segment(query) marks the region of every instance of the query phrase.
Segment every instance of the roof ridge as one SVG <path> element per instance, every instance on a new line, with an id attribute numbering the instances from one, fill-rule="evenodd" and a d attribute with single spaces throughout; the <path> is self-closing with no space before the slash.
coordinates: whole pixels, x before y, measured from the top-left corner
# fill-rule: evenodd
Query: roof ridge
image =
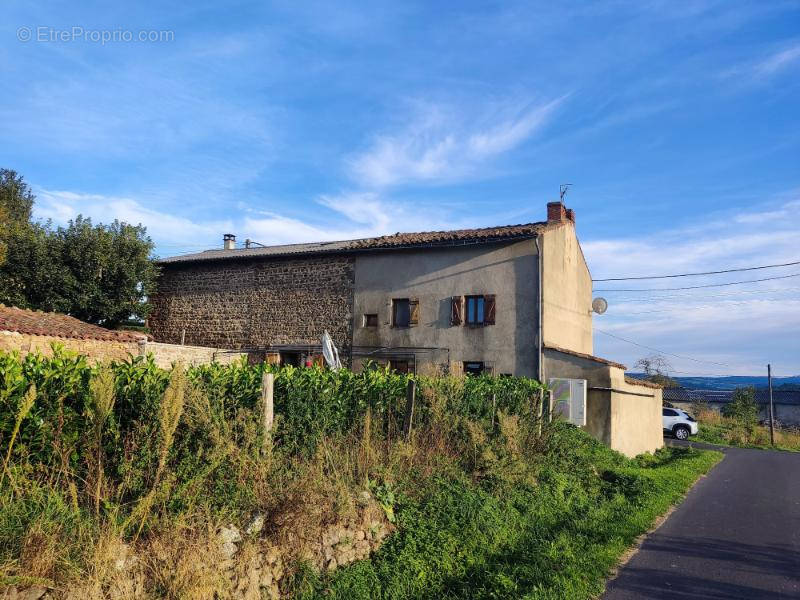
<path id="1" fill-rule="evenodd" d="M 158 263 L 188 262 L 209 260 L 245 258 L 264 256 L 302 255 L 338 252 L 344 253 L 374 249 L 383 250 L 445 245 L 459 242 L 468 243 L 487 243 L 508 239 L 532 237 L 544 230 L 561 226 L 562 222 L 541 221 L 526 223 L 450 230 L 411 232 L 399 232 L 377 236 L 345 240 L 310 242 L 262 246 L 255 248 L 213 249 L 161 258 Z"/>

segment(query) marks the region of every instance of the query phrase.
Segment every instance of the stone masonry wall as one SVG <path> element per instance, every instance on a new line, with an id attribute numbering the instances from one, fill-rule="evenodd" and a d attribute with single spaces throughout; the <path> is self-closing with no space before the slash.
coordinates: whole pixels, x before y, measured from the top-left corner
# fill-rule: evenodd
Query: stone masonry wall
<path id="1" fill-rule="evenodd" d="M 91 364 L 114 360 L 119 361 L 143 354 L 152 354 L 155 362 L 159 367 L 168 369 L 176 362 L 181 362 L 186 367 L 214 362 L 227 364 L 243 357 L 247 354 L 223 349 L 152 342 L 127 342 L 107 340 L 84 339 L 25 334 L 0 330 L 0 351 L 12 352 L 17 351 L 24 356 L 32 352 L 52 357 L 52 344 L 58 344 L 66 349 L 86 356 Z"/>
<path id="2" fill-rule="evenodd" d="M 241 358 L 247 354 L 215 348 L 169 344 L 148 341 L 143 348 L 144 354 L 152 354 L 157 366 L 167 369 L 177 362 L 181 362 L 185 367 L 211 363 L 229 364 Z"/>
<path id="3" fill-rule="evenodd" d="M 0 331 L 0 350 L 8 352 L 17 351 L 24 355 L 33 352 L 48 356 L 52 356 L 52 344 L 55 343 L 67 349 L 87 356 L 91 363 L 109 360 L 125 360 L 130 354 L 139 355 L 139 346 L 137 342 L 126 342 L 107 340 L 84 339 L 25 334 L 8 331 Z"/>
<path id="4" fill-rule="evenodd" d="M 317 345 L 323 331 L 327 329 L 344 356 L 348 355 L 352 337 L 352 313 L 354 274 L 354 259 L 340 256 L 323 257 L 280 258 L 245 261 L 234 260 L 165 265 L 158 284 L 158 291 L 151 299 L 153 309 L 148 322 L 152 334 L 158 342 L 178 343 L 185 328 L 185 344 L 237 349 L 246 348 L 263 348 L 271 345 L 292 344 Z"/>

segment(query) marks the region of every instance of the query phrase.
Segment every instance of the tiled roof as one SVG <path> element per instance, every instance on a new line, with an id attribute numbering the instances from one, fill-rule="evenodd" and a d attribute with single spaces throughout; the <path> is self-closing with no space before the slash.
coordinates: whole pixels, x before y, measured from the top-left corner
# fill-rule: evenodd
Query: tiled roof
<path id="1" fill-rule="evenodd" d="M 627 367 L 622 364 L 588 354 L 566 349 L 548 344 L 545 344 L 545 349 L 547 349 L 581 358 L 595 362 L 604 364 L 625 370 Z"/>
<path id="2" fill-rule="evenodd" d="M 73 317 L 58 313 L 36 311 L 10 307 L 0 304 L 0 331 L 9 331 L 24 334 L 69 338 L 130 342 L 145 338 L 145 335 L 127 331 L 113 331 L 81 321 Z"/>
<path id="3" fill-rule="evenodd" d="M 626 383 L 633 385 L 637 385 L 650 388 L 657 389 L 662 389 L 663 387 L 661 384 L 638 378 L 626 375 L 624 378 Z"/>
<path id="4" fill-rule="evenodd" d="M 663 397 L 665 401 L 677 402 L 705 402 L 728 403 L 732 401 L 733 397 L 733 390 L 696 390 L 680 388 L 666 388 L 663 392 Z M 796 390 L 787 390 L 775 389 L 773 392 L 773 402 L 779 404 L 785 404 L 800 405 L 800 391 Z M 767 404 L 769 401 L 769 393 L 767 389 L 761 388 L 755 389 L 755 399 L 758 404 Z"/>
<path id="5" fill-rule="evenodd" d="M 561 223 L 538 222 L 534 223 L 473 229 L 410 233 L 399 233 L 377 237 L 351 240 L 282 245 L 252 248 L 239 248 L 231 250 L 217 249 L 165 258 L 160 260 L 161 264 L 227 259 L 236 259 L 331 253 L 344 253 L 371 250 L 383 250 L 407 248 L 466 245 L 478 243 L 489 243 L 517 239 L 532 238 L 546 229 L 558 227 Z"/>

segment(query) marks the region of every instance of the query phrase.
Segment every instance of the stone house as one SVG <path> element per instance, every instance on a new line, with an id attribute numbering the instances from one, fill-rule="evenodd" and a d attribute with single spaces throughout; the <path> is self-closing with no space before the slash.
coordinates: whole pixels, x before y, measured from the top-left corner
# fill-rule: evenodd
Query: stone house
<path id="1" fill-rule="evenodd" d="M 592 356 L 591 276 L 575 232 L 575 213 L 560 202 L 548 203 L 546 222 L 466 230 L 397 234 L 365 239 L 259 247 L 249 242 L 237 248 L 234 235 L 226 234 L 223 248 L 162 259 L 158 290 L 151 299 L 150 329 L 156 341 L 238 349 L 275 362 L 302 365 L 319 355 L 321 333 L 329 331 L 345 362 L 357 370 L 369 360 L 386 364 L 399 371 L 418 371 L 434 367 L 453 374 L 486 372 L 539 378 L 574 377 L 587 380 L 587 429 L 608 443 L 621 448 L 620 435 L 638 452 L 661 447 L 660 390 L 625 380 L 624 366 Z M 635 414 L 641 431 L 633 442 L 624 414 Z"/>

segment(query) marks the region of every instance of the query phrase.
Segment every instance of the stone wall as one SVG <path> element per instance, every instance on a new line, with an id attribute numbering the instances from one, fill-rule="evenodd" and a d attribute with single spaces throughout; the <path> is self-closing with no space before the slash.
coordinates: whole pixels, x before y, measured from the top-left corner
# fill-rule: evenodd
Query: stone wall
<path id="1" fill-rule="evenodd" d="M 248 354 L 216 348 L 161 343 L 148 341 L 143 348 L 143 353 L 152 354 L 155 362 L 159 367 L 168 369 L 176 362 L 180 362 L 187 366 L 192 366 L 214 362 L 222 364 L 228 364 Z"/>
<path id="2" fill-rule="evenodd" d="M 352 316 L 354 273 L 354 259 L 342 256 L 260 259 L 250 261 L 226 260 L 164 265 L 157 292 L 151 299 L 153 309 L 148 322 L 153 336 L 158 342 L 179 343 L 184 329 L 186 344 L 237 349 L 246 348 L 263 348 L 274 345 L 318 345 L 322 332 L 327 329 L 344 355 L 348 355 L 352 340 Z"/>
<path id="3" fill-rule="evenodd" d="M 125 360 L 130 354 L 139 355 L 139 344 L 134 341 L 127 342 L 107 340 L 68 338 L 52 336 L 34 335 L 2 330 L 0 334 L 0 351 L 18 351 L 23 355 L 33 352 L 48 356 L 52 356 L 52 344 L 58 344 L 67 349 L 87 356 L 91 362 L 100 362 L 108 360 Z"/>
<path id="4" fill-rule="evenodd" d="M 214 362 L 227 364 L 248 355 L 244 353 L 215 348 L 159 343 L 144 340 L 144 335 L 140 342 L 132 341 L 125 342 L 121 341 L 86 339 L 36 335 L 0 330 L 0 351 L 19 351 L 23 356 L 31 352 L 52 356 L 52 345 L 57 344 L 68 350 L 87 356 L 90 363 L 103 362 L 113 360 L 119 361 L 143 354 L 152 354 L 155 362 L 159 367 L 168 369 L 176 362 L 182 362 L 186 367 Z"/>

